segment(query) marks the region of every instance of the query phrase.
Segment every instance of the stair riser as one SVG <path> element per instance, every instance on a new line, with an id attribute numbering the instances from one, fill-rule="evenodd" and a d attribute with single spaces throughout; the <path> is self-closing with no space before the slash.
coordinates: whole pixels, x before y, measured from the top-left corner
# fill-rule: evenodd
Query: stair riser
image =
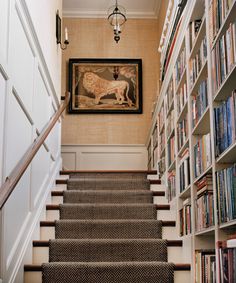
<path id="1" fill-rule="evenodd" d="M 55 228 L 53 227 L 40 227 L 40 240 L 44 240 L 55 239 Z M 176 231 L 176 227 L 162 227 L 162 237 L 163 239 L 172 240 L 176 240 L 176 235 L 178 235 L 178 233 Z"/>
<path id="2" fill-rule="evenodd" d="M 47 247 L 33 247 L 33 264 L 40 264 L 45 263 L 49 261 L 49 248 Z M 182 247 L 169 247 L 167 248 L 168 252 L 168 262 L 179 263 L 185 263 L 183 262 L 181 260 L 182 257 L 183 259 L 182 252 Z"/>
<path id="3" fill-rule="evenodd" d="M 24 283 L 42 283 L 42 274 L 41 272 L 37 272 L 27 271 L 25 274 Z M 175 271 L 174 274 L 174 282 L 176 283 L 191 282 L 191 276 L 190 271 Z"/>
<path id="4" fill-rule="evenodd" d="M 167 210 L 157 210 L 157 220 L 170 221 L 168 220 L 173 221 L 177 220 L 176 219 L 176 216 L 174 212 L 175 211 Z"/>
<path id="5" fill-rule="evenodd" d="M 154 204 L 168 204 L 168 201 L 165 196 L 155 196 L 154 198 L 153 196 L 153 200 Z M 53 196 L 51 200 L 52 202 L 52 204 L 62 204 L 63 202 L 63 197 L 61 196 Z"/>

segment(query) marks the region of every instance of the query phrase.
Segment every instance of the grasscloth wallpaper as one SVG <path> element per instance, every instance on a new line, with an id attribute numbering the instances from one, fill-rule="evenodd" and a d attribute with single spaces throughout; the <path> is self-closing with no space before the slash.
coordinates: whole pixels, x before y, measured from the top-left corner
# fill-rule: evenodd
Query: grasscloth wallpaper
<path id="1" fill-rule="evenodd" d="M 159 56 L 157 50 L 159 42 L 160 24 L 160 20 L 142 20 L 128 19 L 120 41 L 117 45 L 113 39 L 113 33 L 108 23 L 105 19 L 91 19 L 63 18 L 63 25 L 68 27 L 70 43 L 66 51 L 63 51 L 62 66 L 62 94 L 66 91 L 68 83 L 68 62 L 69 58 L 141 58 L 143 62 L 143 115 L 133 114 L 127 115 L 121 114 L 94 114 L 72 115 L 66 114 L 62 124 L 62 144 L 144 144 L 151 121 L 151 113 L 154 100 L 158 94 L 159 66 L 158 60 Z M 163 20 L 162 11 L 161 13 L 161 23 Z"/>

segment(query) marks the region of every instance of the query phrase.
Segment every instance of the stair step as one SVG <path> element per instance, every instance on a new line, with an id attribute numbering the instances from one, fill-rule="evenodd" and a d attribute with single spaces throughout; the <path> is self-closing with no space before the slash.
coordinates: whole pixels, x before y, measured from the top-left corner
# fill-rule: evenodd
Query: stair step
<path id="1" fill-rule="evenodd" d="M 165 196 L 165 191 L 152 191 L 153 198 L 154 197 L 161 196 Z M 52 197 L 58 196 L 63 197 L 63 191 L 52 191 L 51 194 Z"/>
<path id="2" fill-rule="evenodd" d="M 49 240 L 34 240 L 33 243 L 33 247 L 49 247 Z M 182 247 L 183 243 L 183 241 L 181 240 L 167 240 L 167 246 L 170 247 Z"/>
<path id="3" fill-rule="evenodd" d="M 63 170 L 59 172 L 62 175 L 66 175 L 80 173 L 135 173 L 145 173 L 149 175 L 157 175 L 157 171 L 155 170 L 100 170 L 91 171 L 77 170 Z"/>
<path id="4" fill-rule="evenodd" d="M 157 204 L 155 205 L 156 209 L 157 210 L 170 210 L 170 205 L 168 204 Z M 60 206 L 61 205 L 55 204 L 47 204 L 46 206 L 46 210 L 59 210 Z M 116 207 L 119 208 L 119 204 L 112 204 L 113 208 L 114 206 L 118 206 Z M 129 206 L 129 204 L 126 205 Z M 82 203 L 81 205 L 83 205 Z"/>
<path id="5" fill-rule="evenodd" d="M 40 223 L 40 227 L 55 227 L 55 221 L 41 221 Z M 176 226 L 176 222 L 174 221 L 161 221 L 162 223 L 162 227 L 174 227 Z"/>
<path id="6" fill-rule="evenodd" d="M 42 265 L 36 264 L 28 264 L 24 265 L 24 271 L 27 272 L 39 272 L 37 271 L 41 272 L 42 270 Z M 174 264 L 174 271 L 190 271 L 191 269 L 191 265 L 189 264 Z"/>

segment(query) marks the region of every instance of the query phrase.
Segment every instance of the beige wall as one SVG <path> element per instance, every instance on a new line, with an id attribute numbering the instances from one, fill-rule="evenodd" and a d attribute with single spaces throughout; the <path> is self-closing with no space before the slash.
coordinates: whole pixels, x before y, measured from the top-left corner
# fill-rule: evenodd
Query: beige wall
<path id="1" fill-rule="evenodd" d="M 157 94 L 159 69 L 157 48 L 159 43 L 158 34 L 158 20 L 142 20 L 128 19 L 125 29 L 121 35 L 121 40 L 117 45 L 113 39 L 113 34 L 111 29 L 105 19 L 81 19 L 63 18 L 64 26 L 68 26 L 70 43 L 67 50 L 63 51 L 62 66 L 62 94 L 67 88 L 68 68 L 67 64 L 69 58 L 142 58 L 143 62 L 143 114 L 120 115 L 100 114 L 94 115 L 90 114 L 76 115 L 70 115 L 66 114 L 62 124 L 62 144 L 144 144 L 151 120 L 151 112 L 155 98 Z"/>

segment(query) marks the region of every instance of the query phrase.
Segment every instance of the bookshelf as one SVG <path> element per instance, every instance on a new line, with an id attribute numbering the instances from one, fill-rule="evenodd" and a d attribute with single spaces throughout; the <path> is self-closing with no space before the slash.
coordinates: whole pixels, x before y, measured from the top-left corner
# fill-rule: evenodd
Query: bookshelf
<path id="1" fill-rule="evenodd" d="M 205 276 L 212 278 L 212 282 L 223 283 L 223 276 L 220 267 L 224 266 L 225 253 L 230 254 L 232 250 L 226 253 L 228 239 L 232 237 L 236 238 L 236 79 L 236 0 L 193 0 L 187 2 L 176 38 L 176 42 L 165 73 L 153 116 L 153 120 L 148 140 L 152 140 L 152 132 L 157 123 L 157 132 L 158 146 L 156 152 L 156 164 L 159 175 L 166 187 L 168 200 L 172 208 L 176 209 L 176 219 L 180 236 L 183 240 L 185 251 L 183 257 L 192 264 L 192 282 L 203 282 L 201 278 Z M 206 265 L 202 266 L 201 258 L 205 258 Z M 232 276 L 232 270 L 228 270 L 228 276 Z M 236 255 L 236 239 L 234 251 Z"/>

